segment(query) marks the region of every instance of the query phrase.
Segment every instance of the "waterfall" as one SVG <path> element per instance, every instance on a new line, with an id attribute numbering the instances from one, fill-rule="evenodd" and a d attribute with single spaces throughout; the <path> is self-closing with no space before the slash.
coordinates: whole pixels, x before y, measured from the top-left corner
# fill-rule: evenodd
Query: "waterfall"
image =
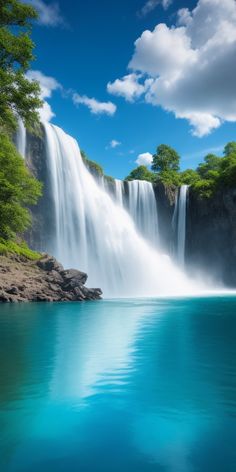
<path id="1" fill-rule="evenodd" d="M 18 151 L 24 159 L 26 156 L 26 129 L 23 122 L 21 118 L 18 118 L 18 126 L 16 136 L 16 146 Z"/>
<path id="2" fill-rule="evenodd" d="M 124 200 L 124 185 L 123 181 L 116 179 L 115 180 L 115 198 L 118 204 L 122 206 L 123 206 Z"/>
<path id="3" fill-rule="evenodd" d="M 146 181 L 136 180 L 128 182 L 128 205 L 129 211 L 138 229 L 142 235 L 156 246 L 157 246 L 159 237 L 158 230 L 158 217 L 156 199 L 153 187 L 151 183 Z"/>
<path id="4" fill-rule="evenodd" d="M 63 130 L 50 124 L 45 124 L 47 159 L 50 184 L 53 197 L 52 217 L 55 221 L 53 240 L 48 242 L 53 250 L 53 254 L 67 267 L 76 267 L 88 273 L 90 286 L 98 286 L 102 288 L 105 296 L 152 296 L 172 294 L 185 294 L 193 291 L 193 287 L 184 274 L 173 263 L 168 256 L 162 254 L 152 247 L 139 233 L 132 218 L 122 206 L 116 203 L 106 190 L 98 184 L 83 163 L 77 142 L 71 137 L 65 134 Z M 144 192 L 145 185 L 135 183 L 130 186 L 134 192 L 139 187 Z M 150 204 L 149 197 L 150 187 L 145 188 L 146 204 Z M 149 230 L 151 216 L 149 215 L 143 226 Z M 133 208 L 134 213 L 138 210 Z M 148 212 L 152 212 L 151 207 Z"/>
<path id="5" fill-rule="evenodd" d="M 187 205 L 188 185 L 182 185 L 179 191 L 179 195 L 176 199 L 175 208 L 173 218 L 173 224 L 177 232 L 177 259 L 180 265 L 184 267 L 185 259 L 185 252 L 186 230 L 186 215 Z"/>
<path id="6" fill-rule="evenodd" d="M 115 201 L 129 212 L 139 232 L 155 246 L 157 246 L 159 241 L 158 222 L 158 217 L 156 199 L 152 184 L 146 181 L 135 180 L 127 182 L 128 194 L 126 197 L 124 191 L 124 182 L 117 179 L 115 181 Z"/>

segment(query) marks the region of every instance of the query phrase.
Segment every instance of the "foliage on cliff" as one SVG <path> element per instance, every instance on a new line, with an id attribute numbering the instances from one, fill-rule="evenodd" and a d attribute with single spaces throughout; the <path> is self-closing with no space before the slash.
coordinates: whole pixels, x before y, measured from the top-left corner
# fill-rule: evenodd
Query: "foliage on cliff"
<path id="1" fill-rule="evenodd" d="M 114 182 L 114 178 L 111 176 L 105 175 L 104 172 L 103 168 L 96 162 L 92 160 L 90 160 L 85 152 L 86 151 L 81 150 L 81 156 L 86 166 L 93 175 L 94 173 L 96 177 L 97 176 L 103 177 L 109 182 Z"/>
<path id="2" fill-rule="evenodd" d="M 0 237 L 7 239 L 14 238 L 16 234 L 19 234 L 24 232 L 30 224 L 30 214 L 26 206 L 36 203 L 38 198 L 41 194 L 41 185 L 30 173 L 26 167 L 22 158 L 18 153 L 15 147 L 6 135 L 0 134 Z"/>
<path id="3" fill-rule="evenodd" d="M 10 132 L 15 130 L 17 124 L 16 115 L 19 115 L 23 120 L 26 126 L 29 128 L 38 121 L 38 116 L 37 109 L 41 106 L 41 102 L 39 98 L 40 89 L 38 83 L 29 81 L 25 75 L 33 58 L 33 52 L 34 45 L 30 37 L 31 21 L 37 18 L 37 14 L 34 8 L 17 0 L 0 0 L 0 131 Z"/>
<path id="4" fill-rule="evenodd" d="M 126 178 L 126 180 L 135 180 L 133 179 L 145 180 L 154 183 L 162 182 L 164 185 L 177 187 L 185 184 L 190 185 L 199 196 L 204 198 L 208 198 L 214 194 L 219 188 L 236 186 L 236 142 L 229 142 L 224 149 L 224 157 L 219 157 L 213 154 L 209 154 L 204 158 L 204 162 L 200 163 L 196 170 L 192 169 L 187 169 L 181 172 L 179 168 L 180 159 L 175 150 L 166 145 L 162 145 L 157 148 L 157 152 L 153 156 L 152 170 L 156 172 L 152 172 L 144 166 L 140 166 L 133 170 Z"/>
<path id="5" fill-rule="evenodd" d="M 155 177 L 153 173 L 154 172 L 149 171 L 145 165 L 141 165 L 132 171 L 131 172 L 126 178 L 125 180 L 131 181 L 132 180 L 143 180 L 151 182 L 153 182 L 155 181 Z"/>

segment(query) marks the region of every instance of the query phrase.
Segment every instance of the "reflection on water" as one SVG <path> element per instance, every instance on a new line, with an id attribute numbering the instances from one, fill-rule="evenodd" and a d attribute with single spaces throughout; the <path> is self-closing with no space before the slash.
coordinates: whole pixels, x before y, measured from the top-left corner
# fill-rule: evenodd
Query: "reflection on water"
<path id="1" fill-rule="evenodd" d="M 133 367 L 133 357 L 135 353 L 135 341 L 142 326 L 143 317 L 151 313 L 151 309 L 142 303 L 135 303 L 130 312 L 130 316 L 123 316 L 126 305 L 130 308 L 130 304 L 123 303 L 123 305 L 108 302 L 98 305 L 98 313 L 94 317 L 94 307 L 90 304 L 90 311 L 84 305 L 79 317 L 68 318 L 60 315 L 57 323 L 55 364 L 51 387 L 52 395 L 67 398 L 82 399 L 90 396 L 101 390 L 106 386 L 111 386 L 113 391 L 127 382 Z M 60 375 L 63 370 L 64 376 Z"/>
<path id="2" fill-rule="evenodd" d="M 81 304 L 30 304 L 26 306 L 0 306 L 0 430 L 0 470 L 4 472 L 40 472 L 44 471 L 77 472 L 121 472 L 236 472 L 235 446 L 236 426 L 236 375 L 235 370 L 236 348 L 236 298 L 219 298 L 210 299 L 109 301 Z"/>

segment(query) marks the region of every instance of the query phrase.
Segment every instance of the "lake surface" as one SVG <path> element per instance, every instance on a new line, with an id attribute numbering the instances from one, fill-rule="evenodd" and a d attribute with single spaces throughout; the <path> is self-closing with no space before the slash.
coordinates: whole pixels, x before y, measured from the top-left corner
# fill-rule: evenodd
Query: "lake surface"
<path id="1" fill-rule="evenodd" d="M 0 305 L 0 472 L 222 472 L 236 472 L 236 297 L 217 297 L 213 298 L 107 301 L 82 303 L 52 304 Z"/>

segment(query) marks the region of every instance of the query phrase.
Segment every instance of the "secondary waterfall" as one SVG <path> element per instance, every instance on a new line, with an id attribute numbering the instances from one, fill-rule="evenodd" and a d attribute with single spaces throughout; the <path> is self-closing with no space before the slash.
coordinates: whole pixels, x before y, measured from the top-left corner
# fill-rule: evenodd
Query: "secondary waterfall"
<path id="1" fill-rule="evenodd" d="M 26 155 L 26 129 L 21 118 L 18 118 L 18 127 L 16 135 L 16 146 L 19 152 L 24 159 Z"/>
<path id="2" fill-rule="evenodd" d="M 115 199 L 119 205 L 123 206 L 130 214 L 139 232 L 155 246 L 157 246 L 159 238 L 158 229 L 158 217 L 156 199 L 152 184 L 146 181 L 135 180 L 126 182 L 127 188 L 127 196 L 124 192 L 124 182 L 116 179 L 115 182 Z"/>
<path id="3" fill-rule="evenodd" d="M 150 241 L 157 247 L 159 237 L 158 234 L 158 217 L 156 200 L 152 184 L 146 181 L 136 180 L 128 182 L 128 203 L 129 211 L 137 227 L 142 235 Z"/>
<path id="4" fill-rule="evenodd" d="M 182 266 L 184 266 L 185 260 L 185 252 L 186 230 L 186 215 L 187 205 L 188 185 L 182 185 L 179 191 L 179 193 L 176 197 L 175 208 L 173 218 L 173 225 L 176 231 L 177 241 L 176 253 L 178 262 Z"/>
<path id="5" fill-rule="evenodd" d="M 115 201 L 103 187 L 99 185 L 84 165 L 77 142 L 57 127 L 49 124 L 45 124 L 47 157 L 53 201 L 53 215 L 55 222 L 55 229 L 53 239 L 50 245 L 55 256 L 67 267 L 75 267 L 87 272 L 89 276 L 89 285 L 102 287 L 105 296 L 151 296 L 171 294 L 185 294 L 193 291 L 193 287 L 182 272 L 174 265 L 168 256 L 162 254 L 155 249 L 141 236 L 128 212 L 119 203 Z M 131 188 L 136 190 L 139 185 L 135 182 Z"/>
<path id="6" fill-rule="evenodd" d="M 115 198 L 119 205 L 123 206 L 124 200 L 124 186 L 123 181 L 116 179 L 115 180 Z"/>

